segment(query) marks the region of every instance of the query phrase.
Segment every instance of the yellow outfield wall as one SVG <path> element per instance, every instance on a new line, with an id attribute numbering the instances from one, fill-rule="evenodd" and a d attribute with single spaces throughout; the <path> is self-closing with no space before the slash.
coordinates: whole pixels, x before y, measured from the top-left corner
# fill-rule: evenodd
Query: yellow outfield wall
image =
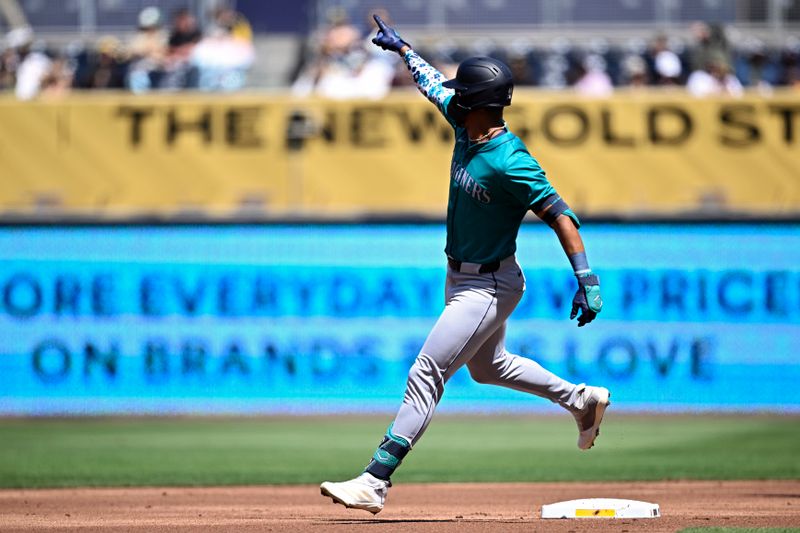
<path id="1" fill-rule="evenodd" d="M 446 202 L 452 131 L 432 105 L 413 91 L 375 102 L 299 100 L 277 94 L 136 96 L 124 94 L 77 95 L 57 102 L 20 103 L 8 98 L 0 99 L 0 215 L 71 214 L 116 218 L 140 215 L 172 216 L 186 214 L 220 217 L 242 214 L 270 217 L 302 216 L 343 217 L 369 214 L 443 216 Z M 691 99 L 681 92 L 624 92 L 603 100 L 581 99 L 569 93 L 517 91 L 506 116 L 513 131 L 523 138 L 563 197 L 582 215 L 663 215 L 747 213 L 758 216 L 800 215 L 800 93 L 777 93 L 770 97 L 749 96 L 739 99 Z"/>

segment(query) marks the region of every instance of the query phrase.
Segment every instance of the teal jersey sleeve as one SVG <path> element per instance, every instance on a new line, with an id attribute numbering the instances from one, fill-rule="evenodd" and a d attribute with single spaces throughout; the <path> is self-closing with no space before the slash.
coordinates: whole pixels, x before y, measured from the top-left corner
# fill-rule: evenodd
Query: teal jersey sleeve
<path id="1" fill-rule="evenodd" d="M 430 101 L 436 106 L 451 126 L 456 127 L 455 121 L 450 115 L 447 110 L 451 99 L 454 94 L 454 90 L 443 87 L 442 84 L 446 79 L 444 75 L 426 61 L 413 50 L 409 50 L 402 56 L 405 62 L 419 91 Z"/>
<path id="2" fill-rule="evenodd" d="M 518 151 L 509 158 L 505 171 L 507 178 L 504 183 L 507 191 L 512 195 L 527 209 L 538 211 L 542 208 L 546 198 L 556 194 L 555 190 L 549 182 L 544 171 L 535 159 L 526 152 Z"/>
<path id="3" fill-rule="evenodd" d="M 528 152 L 518 151 L 509 159 L 505 172 L 507 179 L 505 183 L 506 190 L 513 196 L 528 210 L 539 212 L 545 207 L 547 199 L 559 195 L 549 182 L 544 171 L 539 164 Z M 580 228 L 580 222 L 576 215 L 569 209 L 563 213 L 572 220 L 576 227 Z"/>

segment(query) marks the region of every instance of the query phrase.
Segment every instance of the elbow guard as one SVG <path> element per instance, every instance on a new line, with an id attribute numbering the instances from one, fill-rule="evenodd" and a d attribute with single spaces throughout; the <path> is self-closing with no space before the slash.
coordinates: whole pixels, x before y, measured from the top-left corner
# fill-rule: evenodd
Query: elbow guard
<path id="1" fill-rule="evenodd" d="M 552 195 L 545 200 L 542 208 L 544 211 L 540 218 L 549 226 L 551 226 L 561 214 L 568 216 L 572 221 L 576 228 L 580 228 L 580 222 L 577 216 L 572 211 L 566 203 L 560 196 Z"/>

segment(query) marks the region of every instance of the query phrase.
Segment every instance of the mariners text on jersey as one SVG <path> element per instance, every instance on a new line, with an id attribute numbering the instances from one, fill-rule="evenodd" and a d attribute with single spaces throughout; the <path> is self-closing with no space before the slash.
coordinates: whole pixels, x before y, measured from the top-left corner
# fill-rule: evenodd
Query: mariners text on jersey
<path id="1" fill-rule="evenodd" d="M 458 165 L 457 161 L 453 161 L 451 168 L 451 179 L 463 189 L 468 194 L 474 199 L 482 203 L 490 203 L 491 201 L 489 190 L 479 184 L 469 173 L 466 169 Z"/>

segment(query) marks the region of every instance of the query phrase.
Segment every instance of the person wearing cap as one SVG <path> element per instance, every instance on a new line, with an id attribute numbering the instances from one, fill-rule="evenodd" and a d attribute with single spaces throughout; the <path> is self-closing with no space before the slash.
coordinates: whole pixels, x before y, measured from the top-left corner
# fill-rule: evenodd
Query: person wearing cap
<path id="1" fill-rule="evenodd" d="M 12 29 L 6 36 L 7 47 L 15 51 L 18 64 L 15 75 L 15 95 L 20 100 L 30 100 L 35 98 L 40 94 L 43 82 L 50 72 L 52 62 L 45 54 L 33 49 L 34 34 L 30 26 L 23 26 Z"/>
<path id="2" fill-rule="evenodd" d="M 525 292 L 525 277 L 515 257 L 517 234 L 525 214 L 531 210 L 554 230 L 574 270 L 577 282 L 570 319 L 577 318 L 579 327 L 593 321 L 602 306 L 598 276 L 591 272 L 578 229 L 581 223 L 545 177 L 545 173 L 517 136 L 510 132 L 503 118 L 503 109 L 511 104 L 514 83 L 508 66 L 491 57 L 473 57 L 460 63 L 455 79 L 448 80 L 422 58 L 395 31 L 375 15 L 379 30 L 372 43 L 401 55 L 420 91 L 435 105 L 455 131 L 455 144 L 451 164 L 445 252 L 447 256 L 446 305 L 410 369 L 402 405 L 363 473 L 349 481 L 321 483 L 321 493 L 339 504 L 376 513 L 383 509 L 393 473 L 426 430 L 449 378 L 464 365 L 477 382 L 505 387 L 540 396 L 562 406 L 574 416 L 578 426 L 578 448 L 585 450 L 593 447 L 610 395 L 606 388 L 570 383 L 527 358 L 510 353 L 505 348 L 506 322 Z"/>
<path id="3" fill-rule="evenodd" d="M 127 62 L 123 52 L 122 45 L 116 37 L 109 35 L 104 35 L 97 40 L 93 49 L 84 51 L 79 57 L 78 67 L 75 73 L 75 79 L 74 86 L 81 89 L 121 89 L 125 87 L 125 80 L 127 68 Z"/>
<path id="4" fill-rule="evenodd" d="M 131 62 L 128 75 L 128 87 L 135 92 L 144 92 L 153 88 L 158 85 L 158 78 L 162 75 L 167 55 L 167 35 L 163 28 L 162 14 L 159 8 L 151 6 L 143 9 L 138 15 L 138 29 L 127 47 Z"/>
<path id="5" fill-rule="evenodd" d="M 678 55 L 670 48 L 667 36 L 662 34 L 657 36 L 653 43 L 651 53 L 656 84 L 661 85 L 676 85 L 680 83 L 683 75 L 683 69 L 681 61 Z"/>

